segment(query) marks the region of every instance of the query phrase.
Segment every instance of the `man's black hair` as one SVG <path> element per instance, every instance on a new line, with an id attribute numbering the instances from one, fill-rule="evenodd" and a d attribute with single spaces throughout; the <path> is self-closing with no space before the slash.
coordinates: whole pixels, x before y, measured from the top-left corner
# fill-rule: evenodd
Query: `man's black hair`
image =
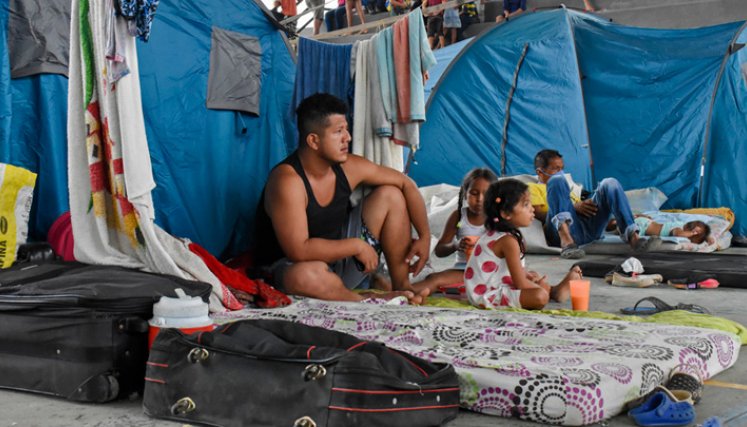
<path id="1" fill-rule="evenodd" d="M 534 159 L 534 165 L 536 169 L 543 169 L 547 167 L 552 159 L 557 158 L 562 158 L 562 155 L 558 151 L 550 149 L 543 149 L 537 153 Z"/>
<path id="2" fill-rule="evenodd" d="M 304 144 L 308 135 L 311 133 L 321 134 L 325 127 L 329 126 L 329 116 L 336 114 L 346 115 L 348 111 L 348 107 L 346 103 L 340 99 L 328 93 L 317 93 L 304 99 L 299 105 L 296 110 L 297 120 L 297 126 L 299 134 L 299 145 Z"/>

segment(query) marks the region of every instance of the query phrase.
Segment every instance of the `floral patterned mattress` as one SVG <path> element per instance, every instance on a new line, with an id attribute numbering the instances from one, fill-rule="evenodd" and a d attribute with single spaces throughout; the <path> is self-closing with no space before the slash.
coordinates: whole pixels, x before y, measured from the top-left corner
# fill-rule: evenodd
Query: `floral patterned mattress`
<path id="1" fill-rule="evenodd" d="M 264 310 L 244 310 L 213 315 L 217 323 L 250 318 L 283 319 L 349 333 L 362 339 L 380 341 L 392 347 L 429 360 L 453 364 L 460 377 L 461 407 L 486 414 L 554 424 L 586 425 L 612 417 L 621 412 L 625 403 L 652 389 L 664 379 L 675 366 L 684 364 L 704 378 L 709 378 L 733 365 L 737 360 L 740 343 L 736 335 L 710 329 L 505 311 L 460 310 L 429 307 L 395 306 L 321 301 L 307 298 L 282 309 Z"/>

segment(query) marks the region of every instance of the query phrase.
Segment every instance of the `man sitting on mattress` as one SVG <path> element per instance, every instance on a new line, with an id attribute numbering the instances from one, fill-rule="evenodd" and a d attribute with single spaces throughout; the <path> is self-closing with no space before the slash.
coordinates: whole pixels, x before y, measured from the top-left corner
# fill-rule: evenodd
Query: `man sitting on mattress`
<path id="1" fill-rule="evenodd" d="M 413 303 L 421 303 L 428 291 L 415 295 L 409 281 L 409 273 L 419 274 L 428 258 L 430 250 L 430 233 L 424 201 L 414 182 L 398 171 L 377 165 L 363 158 L 349 153 L 351 138 L 346 120 L 347 106 L 343 101 L 329 94 L 315 94 L 303 100 L 296 110 L 299 135 L 299 147 L 271 171 L 257 209 L 255 254 L 259 265 L 266 267 L 274 286 L 288 293 L 326 300 L 358 301 L 372 295 L 357 293 L 352 289 L 369 289 L 371 273 L 377 270 L 381 252 L 385 255 L 389 272 L 395 292 L 375 296 L 389 298 L 402 294 Z M 363 185 L 373 187 L 371 192 L 353 207 L 349 198 L 353 191 Z M 420 237 L 411 240 L 411 224 Z"/>
<path id="2" fill-rule="evenodd" d="M 639 239 L 639 232 L 626 196 L 619 182 L 613 178 L 607 178 L 601 181 L 598 187 L 591 196 L 582 200 L 573 194 L 563 172 L 564 164 L 562 156 L 557 150 L 544 149 L 536 154 L 534 161 L 539 183 L 529 185 L 531 201 L 535 209 L 535 216 L 545 224 L 545 234 L 549 245 L 561 247 L 561 257 L 569 259 L 577 259 L 585 256 L 585 252 L 577 246 L 589 243 L 602 237 L 611 216 L 616 219 L 622 240 L 628 242 L 633 249 L 639 251 L 653 250 L 661 244 L 660 239 L 652 237 L 647 240 Z"/>

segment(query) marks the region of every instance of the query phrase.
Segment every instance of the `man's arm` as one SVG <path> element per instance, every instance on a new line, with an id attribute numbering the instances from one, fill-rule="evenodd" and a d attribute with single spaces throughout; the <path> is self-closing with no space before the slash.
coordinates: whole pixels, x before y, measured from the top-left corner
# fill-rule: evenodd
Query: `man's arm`
<path id="1" fill-rule="evenodd" d="M 407 259 L 408 263 L 416 254 L 419 259 L 413 270 L 415 274 L 419 273 L 430 255 L 430 230 L 424 201 L 414 181 L 402 173 L 393 169 L 375 164 L 359 156 L 351 154 L 342 166 L 350 183 L 352 189 L 361 184 L 372 186 L 391 185 L 400 189 L 404 196 L 411 223 L 418 234 L 418 239 L 413 244 Z"/>
<path id="2" fill-rule="evenodd" d="M 289 165 L 281 165 L 270 175 L 265 192 L 265 208 L 272 222 L 280 246 L 287 257 L 293 262 L 312 261 L 322 261 L 328 263 L 350 256 L 356 255 L 368 247 L 361 239 L 330 240 L 318 238 L 309 238 L 309 233 L 306 214 L 307 196 L 303 182 Z"/>

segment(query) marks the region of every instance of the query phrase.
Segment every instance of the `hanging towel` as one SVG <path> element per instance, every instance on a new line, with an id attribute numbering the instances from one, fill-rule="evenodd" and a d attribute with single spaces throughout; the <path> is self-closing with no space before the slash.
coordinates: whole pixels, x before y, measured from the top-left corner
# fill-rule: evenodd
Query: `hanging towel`
<path id="1" fill-rule="evenodd" d="M 367 53 L 369 89 L 368 93 L 370 105 L 372 125 L 376 136 L 383 137 L 392 137 L 392 124 L 387 117 L 382 97 L 382 82 L 377 53 L 379 45 L 383 43 L 378 35 L 370 38 L 370 44 Z M 384 74 L 384 81 L 388 77 Z"/>
<path id="2" fill-rule="evenodd" d="M 393 47 L 393 31 L 391 26 L 378 33 L 379 41 L 376 45 L 377 61 L 378 61 L 382 98 L 384 109 L 388 120 L 393 123 L 396 122 L 398 109 L 395 72 L 394 66 Z"/>
<path id="3" fill-rule="evenodd" d="M 341 45 L 321 42 L 301 37 L 298 44 L 298 55 L 293 104 L 294 109 L 307 97 L 316 93 L 328 93 L 338 97 L 352 106 L 351 56 L 352 44 Z"/>
<path id="4" fill-rule="evenodd" d="M 406 16 L 409 22 L 408 33 L 409 40 L 410 82 L 410 114 L 407 121 L 425 121 L 425 106 L 423 74 L 431 68 L 437 62 L 428 42 L 426 30 L 423 21 L 422 10 L 419 8 Z"/>
<path id="5" fill-rule="evenodd" d="M 411 91 L 410 50 L 409 46 L 408 19 L 404 18 L 397 21 L 393 26 L 393 50 L 396 85 L 398 104 L 397 118 L 396 122 L 403 123 L 410 121 Z"/>
<path id="6" fill-rule="evenodd" d="M 376 54 L 371 51 L 370 40 L 356 42 L 355 53 L 355 110 L 353 130 L 353 154 L 359 155 L 377 164 L 402 171 L 404 162 L 402 148 L 392 143 L 388 137 L 381 137 L 375 134 L 370 100 L 372 88 L 369 59 Z M 376 86 L 376 91 L 380 91 L 380 87 Z"/>
<path id="7" fill-rule="evenodd" d="M 74 237 L 74 257 L 83 263 L 124 266 L 206 282 L 214 286 L 209 308 L 215 312 L 236 306 L 231 294 L 207 268 L 202 260 L 178 240 L 155 225 L 155 215 L 151 193 L 155 185 L 153 178 L 142 109 L 136 46 L 134 38 L 127 36 L 127 22 L 118 19 L 114 24 L 119 50 L 127 57 L 131 73 L 123 77 L 114 84 L 106 66 L 107 29 L 106 24 L 108 18 L 107 1 L 73 0 L 72 5 L 68 104 L 68 178 L 71 220 Z"/>

